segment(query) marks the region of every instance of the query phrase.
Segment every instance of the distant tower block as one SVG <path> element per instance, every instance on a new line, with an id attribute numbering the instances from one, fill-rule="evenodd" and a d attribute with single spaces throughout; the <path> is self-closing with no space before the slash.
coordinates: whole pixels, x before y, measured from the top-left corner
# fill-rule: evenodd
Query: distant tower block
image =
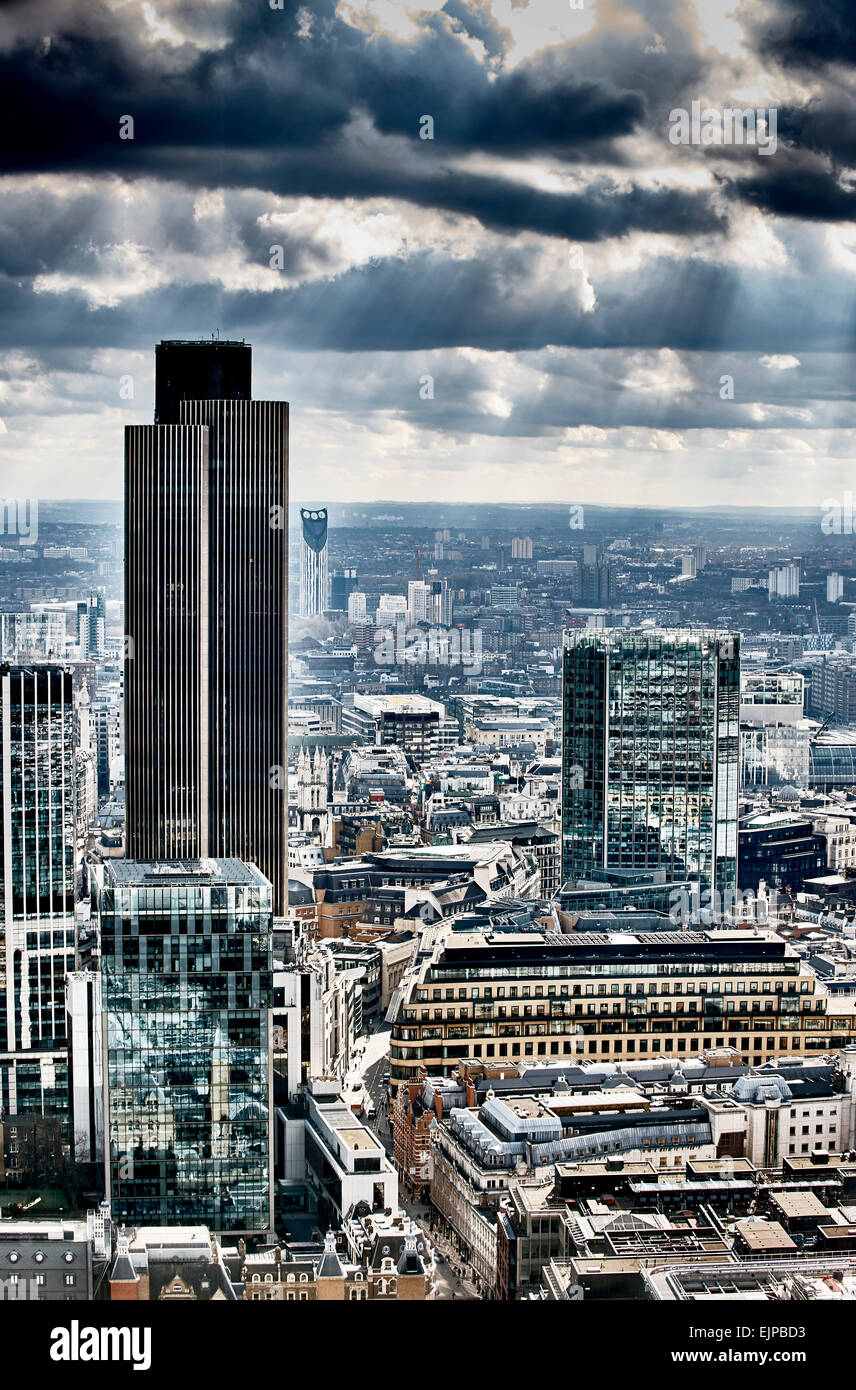
<path id="1" fill-rule="evenodd" d="M 300 553 L 300 616 L 309 617 L 323 613 L 327 606 L 328 572 L 328 513 L 326 509 L 301 510 L 302 531 Z"/>

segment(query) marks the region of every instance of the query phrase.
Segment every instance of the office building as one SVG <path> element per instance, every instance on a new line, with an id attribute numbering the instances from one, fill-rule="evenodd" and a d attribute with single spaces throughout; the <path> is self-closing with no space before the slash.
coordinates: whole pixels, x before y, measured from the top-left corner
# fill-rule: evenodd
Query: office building
<path id="1" fill-rule="evenodd" d="M 824 792 L 856 788 L 856 735 L 851 731 L 825 732 L 811 741 L 809 748 L 809 787 Z"/>
<path id="2" fill-rule="evenodd" d="M 740 723 L 762 724 L 795 723 L 803 720 L 805 678 L 800 674 L 769 671 L 745 672 L 741 677 L 740 710 Z"/>
<path id="3" fill-rule="evenodd" d="M 165 340 L 156 346 L 155 421 L 157 425 L 176 425 L 184 422 L 183 403 L 193 401 L 228 400 L 248 402 L 251 398 L 251 349 L 247 343 L 227 340 L 194 341 L 190 340 Z"/>
<path id="4" fill-rule="evenodd" d="M 236 856 L 256 864 L 273 885 L 275 910 L 285 912 L 287 867 L 285 799 L 275 770 L 287 767 L 286 664 L 287 622 L 286 522 L 288 405 L 249 400 L 251 347 L 243 343 L 160 343 L 156 358 L 156 425 L 126 427 L 125 592 L 127 647 L 125 666 L 127 854 L 137 860 Z M 204 387 L 214 398 L 198 399 L 192 393 Z"/>
<path id="5" fill-rule="evenodd" d="M 520 586 L 516 583 L 509 584 L 492 584 L 490 591 L 490 602 L 492 607 L 502 609 L 514 609 L 518 607 L 520 599 Z"/>
<path id="6" fill-rule="evenodd" d="M 740 737 L 741 783 L 744 788 L 782 786 L 808 788 L 810 781 L 813 725 L 807 719 L 796 722 L 741 722 Z"/>
<path id="7" fill-rule="evenodd" d="M 323 613 L 327 607 L 328 597 L 328 514 L 326 509 L 301 509 L 300 570 L 299 612 L 301 617 L 311 617 Z"/>
<path id="8" fill-rule="evenodd" d="M 284 1157 L 284 1179 L 293 1182 L 307 1182 L 316 1200 L 320 1229 L 339 1224 L 362 1202 L 370 1212 L 398 1209 L 398 1180 L 395 1170 L 380 1141 L 341 1098 L 339 1081 L 311 1078 L 305 1089 L 306 1108 L 303 1115 L 279 1111 L 277 1152 Z"/>
<path id="9" fill-rule="evenodd" d="M 738 840 L 738 870 L 741 889 L 756 892 L 762 881 L 770 888 L 779 892 L 797 893 L 803 890 L 805 880 L 822 875 L 827 867 L 827 845 L 824 835 L 815 832 L 811 818 L 784 812 L 765 812 L 748 816 L 741 822 Z"/>
<path id="10" fill-rule="evenodd" d="M 376 745 L 396 744 L 423 761 L 436 756 L 440 749 L 442 725 L 445 718 L 445 708 L 441 703 L 417 694 L 363 695 L 358 693 L 346 698 L 342 712 L 343 731 L 357 734 Z"/>
<path id="11" fill-rule="evenodd" d="M 426 605 L 426 617 L 428 622 L 434 625 L 445 626 L 451 626 L 453 615 L 453 595 L 447 580 L 434 580 L 428 586 Z"/>
<path id="12" fill-rule="evenodd" d="M 0 794 L 2 801 L 0 848 L 3 917 L 0 926 L 0 1112 L 51 1114 L 67 1118 L 67 1059 L 64 985 L 66 972 L 74 969 L 75 723 L 71 671 L 50 665 L 28 667 L 0 666 Z"/>
<path id="13" fill-rule="evenodd" d="M 709 631 L 615 630 L 566 631 L 563 678 L 563 880 L 587 879 L 593 870 L 665 868 L 669 877 L 697 879 L 702 889 L 724 894 L 736 888 L 738 770 L 739 636 Z"/>
<path id="14" fill-rule="evenodd" d="M 536 564 L 536 572 L 539 577 L 551 579 L 573 579 L 578 575 L 579 569 L 578 561 L 574 559 L 558 559 L 538 560 Z"/>
<path id="15" fill-rule="evenodd" d="M 120 687 L 118 682 L 113 686 L 100 683 L 95 702 L 89 706 L 96 766 L 98 797 L 106 797 L 113 791 L 120 776 L 120 760 L 122 753 L 122 712 Z"/>
<path id="16" fill-rule="evenodd" d="M 375 623 L 379 626 L 388 626 L 393 625 L 397 622 L 403 622 L 406 614 L 407 600 L 403 595 L 393 594 L 381 594 L 375 616 Z"/>
<path id="17" fill-rule="evenodd" d="M 347 611 L 351 594 L 357 589 L 358 583 L 357 572 L 355 568 L 335 569 L 331 580 L 329 606 L 333 611 Z"/>
<path id="18" fill-rule="evenodd" d="M 798 563 L 792 563 L 787 565 L 769 569 L 768 590 L 770 598 L 782 598 L 799 597 L 800 589 L 800 567 Z"/>
<path id="19" fill-rule="evenodd" d="M 75 970 L 67 975 L 65 985 L 68 1045 L 69 1103 L 69 1133 L 71 1156 L 75 1163 L 100 1164 L 104 1159 L 103 1092 L 103 1065 L 101 983 L 101 970 Z"/>
<path id="20" fill-rule="evenodd" d="M 288 1301 L 296 1303 L 363 1301 L 403 1302 L 428 1300 L 434 1293 L 432 1246 L 417 1223 L 402 1212 L 364 1212 L 362 1207 L 344 1222 L 343 1236 L 348 1248 L 341 1250 L 342 1238 L 329 1231 L 322 1245 L 283 1251 L 280 1247 L 244 1254 L 240 1267 L 230 1259 L 233 1281 L 243 1285 L 245 1301 Z"/>
<path id="21" fill-rule="evenodd" d="M 96 660 L 102 659 L 106 653 L 106 600 L 103 591 L 91 594 L 88 601 L 77 603 L 77 635 L 81 656 L 85 658 Z"/>
<path id="22" fill-rule="evenodd" d="M 353 591 L 348 598 L 348 620 L 350 624 L 366 624 L 367 618 L 366 593 L 358 591 Z"/>
<path id="23" fill-rule="evenodd" d="M 152 862 L 114 860 L 105 865 L 94 893 L 102 944 L 102 1000 L 106 1058 L 104 1112 L 106 1182 L 114 1218 L 129 1225 L 206 1223 L 218 1231 L 268 1232 L 272 1225 L 271 1115 L 272 889 L 257 867 L 234 859 Z"/>
<path id="24" fill-rule="evenodd" d="M 839 660 L 823 658 L 820 664 L 813 669 L 811 684 L 811 710 L 814 715 L 823 717 L 830 716 L 837 722 L 844 724 L 856 724 L 856 664 L 849 660 Z"/>
<path id="25" fill-rule="evenodd" d="M 632 914 L 625 913 L 620 932 L 464 931 L 444 927 L 403 983 L 392 1029 L 390 1074 L 392 1083 L 414 1080 L 422 1069 L 446 1076 L 466 1058 L 498 1066 L 530 1063 L 639 1060 L 668 1053 L 686 1057 L 714 1048 L 731 1047 L 756 1066 L 772 1055 L 820 1053 L 843 1047 L 856 1038 L 854 998 L 833 996 L 793 949 L 774 933 L 714 930 L 632 931 Z"/>
<path id="26" fill-rule="evenodd" d="M 66 654 L 67 641 L 65 615 L 59 612 L 0 613 L 0 660 L 18 661 L 22 660 L 47 659 L 61 660 Z"/>
<path id="27" fill-rule="evenodd" d="M 428 620 L 428 597 L 429 587 L 424 581 L 408 581 L 407 608 L 407 620 L 410 626 L 414 626 Z"/>
<path id="28" fill-rule="evenodd" d="M 59 1216 L 48 1221 L 32 1219 L 4 1220 L 0 1225 L 0 1301 L 26 1300 L 44 1302 L 92 1302 L 95 1293 L 94 1266 L 102 1272 L 109 1244 L 109 1234 L 105 1248 L 102 1217 L 100 1237 L 93 1234 L 100 1220 L 94 1212 L 85 1220 L 66 1220 Z"/>
<path id="29" fill-rule="evenodd" d="M 612 566 L 604 563 L 583 564 L 579 573 L 579 594 L 573 594 L 583 605 L 604 606 L 613 602 L 616 592 L 615 574 Z"/>
<path id="30" fill-rule="evenodd" d="M 275 1103 L 280 1104 L 298 1100 L 302 1086 L 312 1077 L 344 1078 L 353 1060 L 356 1040 L 363 1030 L 361 978 L 358 971 L 340 971 L 326 942 L 313 943 L 304 939 L 296 946 L 294 962 L 274 970 L 273 982 L 273 1066 Z"/>

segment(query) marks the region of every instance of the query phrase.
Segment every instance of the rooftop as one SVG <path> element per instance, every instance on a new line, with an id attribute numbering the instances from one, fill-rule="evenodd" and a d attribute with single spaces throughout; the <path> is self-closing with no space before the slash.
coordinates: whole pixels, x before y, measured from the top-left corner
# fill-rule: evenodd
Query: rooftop
<path id="1" fill-rule="evenodd" d="M 269 882 L 254 865 L 235 858 L 141 861 L 122 859 L 109 860 L 105 865 L 107 879 L 117 886 L 153 887 L 188 886 L 243 886 L 270 887 Z"/>

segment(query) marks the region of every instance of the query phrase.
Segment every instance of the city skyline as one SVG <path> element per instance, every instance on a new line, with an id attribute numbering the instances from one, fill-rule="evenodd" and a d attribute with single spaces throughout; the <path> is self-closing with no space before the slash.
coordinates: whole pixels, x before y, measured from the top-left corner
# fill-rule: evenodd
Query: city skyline
<path id="1" fill-rule="evenodd" d="M 264 360 L 258 394 L 292 401 L 294 495 L 302 499 L 378 497 L 595 501 L 618 493 L 630 503 L 761 501 L 815 506 L 844 492 L 854 455 L 850 319 L 856 276 L 847 147 L 852 59 L 847 8 L 839 3 L 808 19 L 794 0 L 742 11 L 688 0 L 611 0 L 584 6 L 433 0 L 412 9 L 379 1 L 245 6 L 226 0 L 203 14 L 179 0 L 143 6 L 7 5 L 0 33 L 6 138 L 5 223 L 0 239 L 4 315 L 0 338 L 0 461 L 39 498 L 67 496 L 70 471 L 80 496 L 119 497 L 116 445 L 126 420 L 152 418 L 147 350 L 155 336 L 247 336 Z M 692 144 L 695 107 L 705 116 L 698 133 L 727 129 L 732 109 L 751 111 L 755 142 Z M 678 142 L 675 112 L 688 112 L 688 145 Z"/>

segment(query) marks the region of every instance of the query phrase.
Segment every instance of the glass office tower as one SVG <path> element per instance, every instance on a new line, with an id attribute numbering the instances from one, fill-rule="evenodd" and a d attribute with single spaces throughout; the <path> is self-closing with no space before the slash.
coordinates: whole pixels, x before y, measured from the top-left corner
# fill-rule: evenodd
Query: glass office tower
<path id="1" fill-rule="evenodd" d="M 673 880 L 697 879 L 701 891 L 714 890 L 722 896 L 736 891 L 740 673 L 739 636 L 711 631 L 614 629 L 566 632 L 563 657 L 563 881 L 576 881 L 598 870 L 661 868 Z"/>
<path id="2" fill-rule="evenodd" d="M 270 1008 L 272 1000 L 272 887 L 255 866 L 232 859 L 157 862 L 115 861 L 106 864 L 95 894 L 102 944 L 102 1002 L 107 1054 L 104 1112 L 107 1183 L 114 1219 L 136 1225 L 205 1223 L 216 1231 L 265 1232 L 272 1229 L 271 1096 Z"/>
<path id="3" fill-rule="evenodd" d="M 75 967 L 74 901 L 75 787 L 74 715 L 71 671 L 47 664 L 0 666 L 0 883 L 2 887 L 2 920 L 0 924 L 0 1112 L 50 1114 L 67 1121 L 67 1051 L 64 989 L 66 973 Z"/>

